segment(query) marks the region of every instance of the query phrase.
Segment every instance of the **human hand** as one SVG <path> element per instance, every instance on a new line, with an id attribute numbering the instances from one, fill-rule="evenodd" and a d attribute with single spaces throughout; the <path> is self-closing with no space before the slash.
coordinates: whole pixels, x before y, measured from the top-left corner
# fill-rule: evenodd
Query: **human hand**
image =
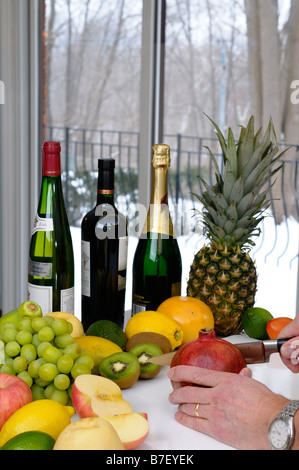
<path id="1" fill-rule="evenodd" d="M 175 419 L 183 425 L 208 435 L 224 443 L 236 448 L 244 450 L 264 450 L 270 448 L 267 435 L 269 426 L 272 421 L 289 400 L 272 392 L 264 385 L 248 376 L 248 370 L 244 369 L 240 375 L 186 366 L 179 366 L 170 369 L 168 373 L 173 389 L 169 396 L 169 402 L 178 406 L 178 410 L 175 415 Z M 189 382 L 191 386 L 180 387 L 181 382 Z M 198 403 L 197 409 L 199 417 L 195 414 L 195 408 Z"/>
<path id="2" fill-rule="evenodd" d="M 299 363 L 298 359 L 299 353 L 299 315 L 297 315 L 294 320 L 285 327 L 280 333 L 278 337 L 281 338 L 293 338 L 287 342 L 281 347 L 280 354 L 282 360 L 285 365 L 294 373 L 299 373 Z"/>

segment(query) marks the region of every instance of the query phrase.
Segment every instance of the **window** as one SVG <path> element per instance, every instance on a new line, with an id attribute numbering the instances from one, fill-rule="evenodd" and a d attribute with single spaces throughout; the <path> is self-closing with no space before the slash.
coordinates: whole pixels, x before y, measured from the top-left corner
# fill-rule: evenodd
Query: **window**
<path id="1" fill-rule="evenodd" d="M 64 170 L 64 192 L 76 253 L 80 253 L 80 227 L 83 216 L 94 206 L 96 200 L 97 158 L 112 157 L 116 160 L 115 180 L 118 206 L 121 212 L 129 216 L 131 204 L 137 201 L 140 118 L 141 41 L 142 33 L 142 1 L 132 2 L 125 0 L 101 1 L 87 0 L 83 2 L 78 0 L 53 1 L 46 0 L 46 42 L 46 86 L 47 100 L 45 126 L 45 138 L 60 140 L 62 145 L 62 163 Z M 81 295 L 80 282 L 81 276 L 80 257 L 76 255 L 76 312 L 81 310 Z"/>
<path id="2" fill-rule="evenodd" d="M 299 17 L 298 1 L 252 0 L 167 0 L 167 19 L 165 61 L 164 134 L 164 140 L 171 144 L 173 159 L 173 195 L 180 208 L 177 212 L 185 214 L 193 203 L 191 194 L 200 192 L 197 174 L 212 179 L 213 171 L 206 146 L 219 153 L 214 141 L 214 130 L 205 114 L 209 115 L 218 124 L 225 134 L 229 125 L 238 136 L 238 125 L 246 124 L 251 114 L 255 115 L 257 130 L 260 125 L 265 129 L 271 115 L 274 121 L 277 135 L 283 147 L 292 144 L 293 148 L 286 154 L 284 169 L 277 181 L 271 194 L 273 201 L 267 217 L 261 227 L 262 232 L 253 251 L 259 275 L 256 303 L 272 312 L 274 316 L 297 314 L 296 303 L 298 260 L 298 223 L 299 213 L 298 190 L 298 130 L 299 106 L 295 99 L 296 88 L 298 96 L 298 83 L 293 81 L 299 78 L 299 38 L 296 34 Z M 202 246 L 204 239 L 197 232 L 192 236 L 187 233 L 180 239 L 185 261 L 185 280 L 194 255 Z M 176 179 L 177 171 L 181 177 Z M 181 231 L 181 226 L 177 226 L 177 230 Z"/>
<path id="3" fill-rule="evenodd" d="M 161 68 L 156 84 L 163 106 L 163 141 L 171 146 L 172 164 L 169 182 L 171 210 L 181 248 L 184 253 L 183 294 L 194 254 L 203 243 L 200 228 L 192 216 L 194 207 L 200 208 L 191 194 L 200 191 L 197 173 L 212 179 L 213 169 L 205 146 L 209 145 L 218 153 L 213 130 L 205 114 L 213 118 L 225 133 L 230 125 L 236 133 L 239 125 L 246 123 L 252 113 L 256 118 L 256 125 L 265 127 L 271 114 L 282 146 L 292 144 L 293 148 L 287 155 L 284 170 L 273 191 L 273 204 L 265 221 L 254 252 L 259 272 L 259 289 L 257 302 L 278 316 L 287 310 L 290 315 L 296 314 L 298 231 L 298 151 L 297 123 L 299 107 L 291 102 L 291 85 L 299 76 L 299 40 L 295 35 L 299 12 L 297 0 L 167 0 L 158 2 L 163 8 L 157 9 L 162 30 L 162 46 L 159 57 Z M 117 163 L 116 179 L 119 209 L 129 217 L 140 195 L 140 171 L 149 174 L 149 162 L 140 164 L 144 148 L 140 141 L 142 116 L 146 110 L 140 106 L 145 67 L 142 61 L 143 44 L 150 39 L 146 35 L 142 41 L 145 25 L 142 9 L 149 8 L 149 2 L 121 0 L 106 1 L 46 0 L 46 74 L 47 106 L 44 136 L 61 140 L 63 148 L 65 195 L 75 243 L 78 243 L 80 222 L 85 212 L 94 205 L 97 164 L 97 157 L 113 155 Z M 166 14 L 165 49 L 163 42 L 163 14 Z M 131 262 L 136 242 L 132 237 L 131 242 Z M 130 294 L 126 308 L 130 308 Z"/>

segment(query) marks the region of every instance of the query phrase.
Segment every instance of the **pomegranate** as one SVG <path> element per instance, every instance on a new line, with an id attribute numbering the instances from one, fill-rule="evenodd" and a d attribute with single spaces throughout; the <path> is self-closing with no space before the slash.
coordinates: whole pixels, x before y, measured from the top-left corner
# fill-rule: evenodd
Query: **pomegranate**
<path id="1" fill-rule="evenodd" d="M 180 365 L 186 365 L 199 367 L 213 370 L 229 372 L 238 374 L 246 365 L 244 358 L 237 347 L 225 340 L 218 338 L 216 338 L 215 330 L 207 328 L 200 330 L 198 339 L 191 341 L 180 347 L 172 360 L 170 367 L 174 367 Z"/>

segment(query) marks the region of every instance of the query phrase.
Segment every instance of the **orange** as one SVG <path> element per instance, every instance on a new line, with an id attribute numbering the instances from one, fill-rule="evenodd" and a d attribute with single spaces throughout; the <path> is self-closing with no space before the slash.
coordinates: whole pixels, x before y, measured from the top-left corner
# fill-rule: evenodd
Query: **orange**
<path id="1" fill-rule="evenodd" d="M 277 339 L 279 334 L 284 327 L 291 323 L 294 320 L 288 317 L 277 317 L 279 318 L 274 318 L 268 321 L 266 325 L 266 330 L 268 335 L 270 339 Z"/>
<path id="2" fill-rule="evenodd" d="M 183 344 L 198 338 L 199 330 L 206 328 L 214 328 L 214 317 L 210 308 L 203 302 L 197 298 L 185 296 L 175 296 L 165 300 L 158 308 L 157 311 L 168 315 L 180 324 L 184 334 L 183 337 Z"/>

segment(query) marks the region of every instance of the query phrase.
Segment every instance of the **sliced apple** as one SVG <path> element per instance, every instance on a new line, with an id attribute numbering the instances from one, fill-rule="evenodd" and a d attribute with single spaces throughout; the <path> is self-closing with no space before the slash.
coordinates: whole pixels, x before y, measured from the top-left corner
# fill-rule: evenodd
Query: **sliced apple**
<path id="1" fill-rule="evenodd" d="M 141 413 L 131 412 L 133 413 L 114 415 L 116 416 L 106 416 L 102 418 L 112 424 L 126 450 L 134 449 L 140 445 L 146 438 L 149 432 L 149 423 L 147 419 L 147 415 L 145 413 Z"/>
<path id="2" fill-rule="evenodd" d="M 53 450 L 124 450 L 124 447 L 117 432 L 111 424 L 102 418 L 96 417 L 84 418 L 73 422 L 64 429 L 58 437 Z"/>
<path id="3" fill-rule="evenodd" d="M 113 381 L 104 377 L 90 374 L 84 374 L 77 377 L 74 382 L 72 390 L 72 402 L 77 414 L 81 418 L 100 416 L 99 417 L 129 413 L 133 411 L 131 406 L 127 401 L 123 399 L 120 387 Z"/>

